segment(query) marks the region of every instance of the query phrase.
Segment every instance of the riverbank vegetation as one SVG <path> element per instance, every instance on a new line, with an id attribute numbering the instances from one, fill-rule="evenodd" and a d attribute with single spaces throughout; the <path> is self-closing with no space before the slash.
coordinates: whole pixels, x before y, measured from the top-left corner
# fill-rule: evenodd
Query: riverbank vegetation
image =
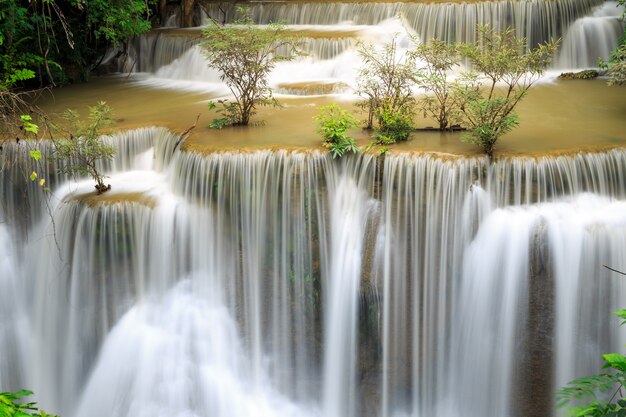
<path id="1" fill-rule="evenodd" d="M 29 1 L 8 1 L 0 2 L 0 67 L 2 74 L 0 81 L 0 90 L 9 90 L 14 87 L 29 89 L 60 85 L 88 79 L 91 72 L 102 63 L 109 47 L 119 47 L 118 55 L 127 55 L 130 39 L 151 30 L 151 0 L 89 0 L 62 2 L 47 0 L 31 0 Z"/>

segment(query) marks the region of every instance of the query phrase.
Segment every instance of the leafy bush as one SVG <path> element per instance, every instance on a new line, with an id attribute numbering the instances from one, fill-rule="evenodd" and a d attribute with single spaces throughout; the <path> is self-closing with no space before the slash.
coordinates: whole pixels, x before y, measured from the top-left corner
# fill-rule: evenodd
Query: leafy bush
<path id="1" fill-rule="evenodd" d="M 14 392 L 0 392 L 0 417 L 57 417 L 37 408 L 35 402 L 31 402 L 25 403 L 21 401 L 22 397 L 27 397 L 33 395 L 32 391 L 24 390 Z"/>
<path id="2" fill-rule="evenodd" d="M 215 102 L 210 100 L 208 103 L 209 110 L 215 110 L 217 114 L 222 117 L 214 118 L 208 128 L 221 129 L 228 126 L 237 124 L 240 119 L 240 111 L 237 103 L 229 102 L 228 99 L 220 99 Z"/>
<path id="3" fill-rule="evenodd" d="M 602 356 L 606 363 L 603 368 L 609 372 L 580 378 L 570 382 L 566 387 L 561 389 L 557 395 L 558 405 L 561 408 L 575 402 L 575 406 L 569 409 L 570 415 L 578 417 L 619 417 L 626 416 L 626 401 L 624 397 L 626 386 L 626 357 L 617 353 L 610 353 Z M 622 324 L 626 324 L 626 309 L 613 313 L 622 319 Z"/>
<path id="4" fill-rule="evenodd" d="M 321 113 L 315 117 L 318 124 L 318 132 L 324 137 L 323 146 L 329 149 L 331 154 L 335 158 L 340 157 L 349 152 L 355 153 L 359 151 L 356 145 L 355 139 L 346 135 L 347 131 L 357 126 L 359 122 L 354 116 L 335 104 L 320 107 Z"/>
<path id="5" fill-rule="evenodd" d="M 376 128 L 374 136 L 377 144 L 383 145 L 387 145 L 395 143 L 399 141 L 406 141 L 411 133 L 414 129 L 412 122 L 413 114 L 410 110 L 406 108 L 395 112 L 390 108 L 383 106 L 380 112 L 379 117 L 381 121 L 378 128 Z"/>

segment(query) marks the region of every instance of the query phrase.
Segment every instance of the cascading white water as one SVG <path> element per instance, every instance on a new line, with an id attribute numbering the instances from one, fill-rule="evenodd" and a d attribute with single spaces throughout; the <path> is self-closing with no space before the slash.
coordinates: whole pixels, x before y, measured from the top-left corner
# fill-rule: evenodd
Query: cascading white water
<path id="1" fill-rule="evenodd" d="M 484 158 L 447 159 L 424 155 L 351 156 L 339 162 L 319 153 L 275 152 L 194 154 L 177 151 L 178 137 L 164 129 L 147 127 L 104 138 L 120 150 L 114 161 L 102 165 L 114 189 L 99 202 L 88 197 L 94 185 L 55 174 L 54 162 L 38 170 L 54 191 L 50 195 L 26 177 L 33 164 L 24 144 L 7 144 L 0 155 L 1 220 L 16 224 L 0 230 L 0 390 L 32 387 L 43 407 L 66 416 L 149 416 L 412 417 L 544 417 L 551 413 L 552 391 L 570 378 L 596 371 L 599 355 L 624 343 L 609 322 L 609 309 L 621 308 L 625 290 L 601 264 L 625 270 L 623 201 L 626 197 L 626 151 L 553 157 L 501 159 L 490 165 Z M 270 77 L 272 86 L 288 82 L 353 83 L 360 61 L 354 49 L 358 39 L 381 45 L 399 32 L 400 49 L 407 47 L 409 31 L 423 38 L 472 41 L 474 24 L 512 25 L 533 43 L 566 33 L 595 33 L 597 27 L 613 27 L 617 19 L 602 17 L 613 4 L 595 0 L 525 0 L 463 4 L 254 3 L 251 10 L 256 21 L 286 20 L 314 26 L 289 28 L 305 33 L 309 56 L 278 65 Z M 216 95 L 228 93 L 217 73 L 208 69 L 197 42 L 198 29 L 153 33 L 139 40 L 138 70 L 151 73 L 149 82 L 171 88 L 211 88 Z M 563 66 L 576 66 L 612 43 L 597 37 L 582 53 L 562 52 Z"/>
<path id="2" fill-rule="evenodd" d="M 360 189 L 354 178 L 341 176 L 338 184 L 332 186 L 330 200 L 329 265 L 326 285 L 327 291 L 325 306 L 325 339 L 323 393 L 323 415 L 331 417 L 349 417 L 357 415 L 356 384 L 356 366 L 358 358 L 357 333 L 359 288 L 362 274 L 363 242 L 367 223 L 368 205 L 366 190 Z"/>
<path id="3" fill-rule="evenodd" d="M 117 135 L 156 147 L 121 148 L 120 163 L 109 174 L 113 189 L 106 203 L 93 205 L 80 197 L 91 188 L 90 181 L 54 183 L 54 231 L 47 216 L 28 226 L 30 243 L 8 255 L 10 270 L 22 270 L 23 287 L 2 275 L 1 285 L 17 295 L 9 300 L 26 300 L 23 320 L 14 307 L 1 312 L 3 352 L 9 338 L 14 345 L 9 362 L 2 362 L 2 388 L 23 384 L 35 390 L 43 406 L 68 416 L 152 414 L 174 416 L 232 415 L 315 416 L 322 415 L 500 417 L 530 398 L 547 397 L 568 378 L 594 371 L 600 352 L 619 347 L 620 339 L 609 323 L 596 333 L 596 321 L 609 320 L 607 308 L 618 308 L 625 288 L 601 270 L 598 280 L 590 279 L 600 264 L 625 269 L 623 202 L 625 195 L 626 151 L 533 159 L 517 158 L 488 164 L 486 159 L 441 159 L 430 156 L 388 155 L 382 168 L 373 156 L 355 156 L 338 163 L 319 153 L 262 152 L 197 155 L 172 151 L 177 137 L 162 129 L 145 129 Z M 527 330 L 537 320 L 536 311 L 547 312 L 547 336 L 555 335 L 555 357 L 545 356 L 540 365 L 556 370 L 522 378 L 537 358 L 519 360 L 540 336 Z M 579 347 L 571 341 L 583 334 L 590 344 Z M 550 260 L 543 272 L 536 267 L 543 258 Z M 550 405 L 546 401 L 537 415 L 547 415 Z M 538 378 L 538 388 L 528 388 L 531 378 Z M 37 253 L 36 263 L 21 254 Z M 40 205 L 39 196 L 33 195 L 31 205 Z M 30 359 L 19 366 L 21 353 Z M 601 303 L 610 293 L 613 301 Z"/>
<path id="4" fill-rule="evenodd" d="M 620 7 L 616 1 L 608 1 L 590 16 L 584 17 L 577 20 L 572 24 L 563 38 L 557 62 L 557 66 L 561 68 L 590 68 L 598 66 L 599 59 L 607 61 L 611 52 L 624 31 L 623 23 L 620 19 L 625 7 Z"/>
<path id="5" fill-rule="evenodd" d="M 449 384 L 456 392 L 448 400 L 448 413 L 487 416 L 510 415 L 521 407 L 524 415 L 544 415 L 533 410 L 528 398 L 520 400 L 517 396 L 530 394 L 526 390 L 534 391 L 534 403 L 553 403 L 549 392 L 575 378 L 597 372 L 601 364 L 601 353 L 620 349 L 625 338 L 614 332 L 615 321 L 610 321 L 611 311 L 622 308 L 626 286 L 616 274 L 605 269 L 602 265 L 614 265 L 619 271 L 626 266 L 626 219 L 623 201 L 613 201 L 590 194 L 584 194 L 572 200 L 496 210 L 487 217 L 465 255 L 465 262 L 460 291 L 455 303 L 452 361 Z M 493 394 L 489 401 L 477 401 L 486 385 Z M 533 372 L 539 386 L 528 387 L 528 372 Z M 519 352 L 530 345 L 534 350 Z M 532 339 L 540 339 L 541 343 L 532 344 Z"/>
<path id="6" fill-rule="evenodd" d="M 14 240 L 10 234 L 9 230 L 4 224 L 0 223 L 0 351 L 4 353 L 0 357 L 0 388 L 18 390 L 23 382 L 24 370 L 22 366 L 23 356 L 28 353 L 22 350 L 24 345 L 25 329 L 27 325 L 23 301 L 17 294 L 22 294 L 19 274 L 17 267 L 18 262 L 14 248 Z"/>
<path id="7" fill-rule="evenodd" d="M 529 47 L 551 39 L 565 38 L 554 64 L 555 68 L 584 68 L 596 65 L 598 57 L 607 58 L 609 53 L 616 45 L 623 28 L 616 3 L 599 0 L 559 0 L 551 1 L 533 0 L 513 1 L 508 0 L 465 3 L 311 3 L 256 2 L 250 4 L 250 13 L 256 22 L 265 24 L 274 21 L 288 21 L 290 30 L 301 31 L 304 35 L 302 46 L 306 56 L 278 64 L 270 76 L 271 85 L 279 92 L 285 94 L 313 94 L 350 91 L 344 87 L 337 89 L 294 89 L 282 84 L 296 83 L 303 84 L 320 83 L 356 87 L 356 69 L 362 64 L 356 50 L 358 40 L 379 46 L 391 40 L 397 32 L 408 38 L 408 34 L 414 34 L 418 40 L 425 41 L 435 38 L 453 42 L 476 42 L 476 26 L 486 24 L 498 29 L 513 27 L 517 35 L 527 38 Z M 216 96 L 229 94 L 216 71 L 209 68 L 198 44 L 201 38 L 200 28 L 160 30 L 142 37 L 138 43 L 138 71 L 150 73 L 147 84 L 169 88 L 210 90 Z M 225 21 L 233 21 L 235 13 L 232 5 L 217 4 L 209 7 L 209 15 L 223 19 L 222 10 L 226 12 Z"/>
<path id="8" fill-rule="evenodd" d="M 497 27 L 515 27 L 518 31 L 518 35 L 528 38 L 531 44 L 544 41 L 552 37 L 559 38 L 575 19 L 587 13 L 595 6 L 602 4 L 604 0 L 564 0 L 552 1 L 530 0 L 506 0 L 498 1 L 430 3 L 425 2 L 369 3 L 325 3 L 255 2 L 250 5 L 250 12 L 254 21 L 263 24 L 284 20 L 290 24 L 325 25 L 349 22 L 361 25 L 374 25 L 399 15 L 406 18 L 411 28 L 419 34 L 454 41 L 472 42 L 475 24 L 490 24 Z M 224 4 L 216 4 L 206 10 L 209 15 L 222 21 Z M 235 5 L 229 5 L 226 9 L 226 21 L 232 21 L 235 17 Z"/>

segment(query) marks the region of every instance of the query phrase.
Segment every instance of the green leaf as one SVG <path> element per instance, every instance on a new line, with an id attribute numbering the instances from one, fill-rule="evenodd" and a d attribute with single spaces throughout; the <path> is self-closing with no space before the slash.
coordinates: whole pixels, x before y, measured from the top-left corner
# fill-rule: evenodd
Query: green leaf
<path id="1" fill-rule="evenodd" d="M 30 175 L 30 177 L 31 181 L 35 181 L 37 179 L 38 175 L 34 170 Z"/>
<path id="2" fill-rule="evenodd" d="M 39 150 L 31 150 L 29 153 L 30 157 L 34 159 L 35 161 L 39 161 L 42 157 L 41 151 Z"/>
<path id="3" fill-rule="evenodd" d="M 21 114 L 20 119 L 22 122 L 24 130 L 31 133 L 36 134 L 34 135 L 38 134 L 39 129 L 38 125 L 35 124 L 31 122 L 33 118 L 29 115 L 22 115 Z"/>
<path id="4" fill-rule="evenodd" d="M 611 354 L 606 354 L 601 357 L 608 363 L 603 367 L 607 368 L 609 367 L 626 373 L 626 357 L 620 354 L 614 353 L 609 353 Z"/>
<path id="5" fill-rule="evenodd" d="M 622 325 L 626 324 L 626 309 L 622 310 L 620 310 L 613 313 L 614 314 L 620 318 L 622 319 L 622 321 L 621 325 Z"/>

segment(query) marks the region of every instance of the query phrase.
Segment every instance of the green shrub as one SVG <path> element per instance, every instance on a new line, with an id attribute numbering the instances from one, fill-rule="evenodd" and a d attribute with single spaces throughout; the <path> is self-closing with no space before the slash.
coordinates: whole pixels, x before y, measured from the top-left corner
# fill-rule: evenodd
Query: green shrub
<path id="1" fill-rule="evenodd" d="M 33 395 L 32 391 L 22 390 L 15 392 L 0 392 L 0 417 L 57 417 L 37 408 L 35 402 L 29 402 L 27 403 L 21 401 L 22 397 L 27 397 Z"/>
<path id="2" fill-rule="evenodd" d="M 608 371 L 599 374 L 580 378 L 570 382 L 566 387 L 561 389 L 557 395 L 559 409 L 574 404 L 569 410 L 569 415 L 579 417 L 620 417 L 626 415 L 626 400 L 624 396 L 626 385 L 626 357 L 617 353 L 610 353 L 602 356 L 606 363 L 602 368 Z M 626 323 L 626 310 L 621 310 L 614 313 L 622 319 L 622 324 Z"/>
<path id="3" fill-rule="evenodd" d="M 383 107 L 379 115 L 379 126 L 376 128 L 374 136 L 377 144 L 384 145 L 392 144 L 401 141 L 406 141 L 414 128 L 412 121 L 413 117 L 413 113 L 408 109 L 397 111 Z"/>
<path id="4" fill-rule="evenodd" d="M 315 117 L 318 124 L 318 131 L 324 138 L 322 145 L 330 150 L 331 155 L 335 158 L 340 157 L 349 152 L 355 153 L 359 150 L 356 144 L 355 139 L 346 135 L 347 131 L 357 126 L 359 122 L 354 116 L 345 110 L 334 104 L 320 107 L 321 113 Z"/>

